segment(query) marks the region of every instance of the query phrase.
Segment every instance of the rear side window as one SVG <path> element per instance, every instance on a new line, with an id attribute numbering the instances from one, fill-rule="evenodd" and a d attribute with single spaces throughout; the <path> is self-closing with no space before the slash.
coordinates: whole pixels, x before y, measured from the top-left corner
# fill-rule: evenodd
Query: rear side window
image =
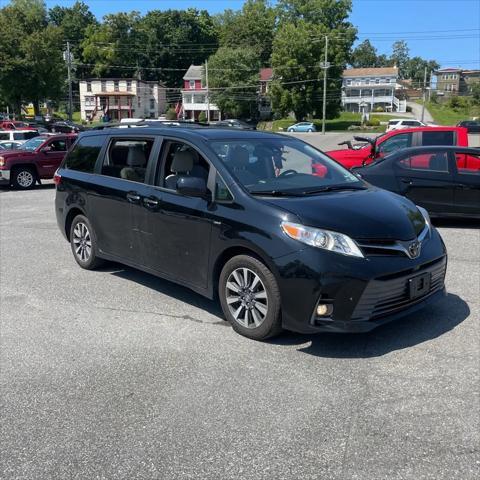
<path id="1" fill-rule="evenodd" d="M 454 131 L 423 131 L 422 145 L 425 146 L 450 145 L 455 145 L 455 136 Z"/>
<path id="2" fill-rule="evenodd" d="M 96 161 L 103 144 L 105 137 L 100 135 L 98 136 L 90 136 L 79 139 L 71 152 L 67 156 L 64 167 L 68 169 L 89 173 L 93 173 Z"/>
<path id="3" fill-rule="evenodd" d="M 458 174 L 462 175 L 469 174 L 480 175 L 480 154 L 462 153 L 456 153 L 455 155 Z"/>
<path id="4" fill-rule="evenodd" d="M 448 173 L 449 170 L 448 165 L 448 152 L 437 152 L 435 153 L 422 153 L 405 158 L 398 163 L 404 168 L 414 170 Z"/>
<path id="5" fill-rule="evenodd" d="M 10 138 L 9 133 L 7 132 L 0 132 L 0 140 L 9 140 Z"/>
<path id="6" fill-rule="evenodd" d="M 145 181 L 147 166 L 154 141 L 150 139 L 137 138 L 127 139 L 121 138 L 112 140 L 102 166 L 102 175 L 111 176 L 141 183 Z"/>

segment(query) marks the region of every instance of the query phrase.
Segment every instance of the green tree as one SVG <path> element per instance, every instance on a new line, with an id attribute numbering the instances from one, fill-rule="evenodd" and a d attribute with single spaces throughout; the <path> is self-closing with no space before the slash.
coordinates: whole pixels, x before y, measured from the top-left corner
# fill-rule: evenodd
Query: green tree
<path id="1" fill-rule="evenodd" d="M 210 57 L 208 63 L 210 96 L 212 102 L 218 106 L 223 116 L 239 118 L 251 117 L 256 111 L 257 93 L 259 78 L 260 61 L 257 50 L 251 47 L 236 48 L 222 47 Z"/>
<path id="2" fill-rule="evenodd" d="M 242 7 L 241 11 L 235 12 L 231 10 L 227 10 L 216 18 L 219 26 L 219 41 L 221 46 L 225 46 L 233 48 L 244 47 L 250 47 L 256 49 L 263 67 L 269 65 L 276 20 L 275 9 L 271 7 L 267 0 L 247 0 Z"/>
<path id="3" fill-rule="evenodd" d="M 394 43 L 392 47 L 392 53 L 390 59 L 391 63 L 397 67 L 399 72 L 399 78 L 403 79 L 408 77 L 407 69 L 409 60 L 409 49 L 407 43 L 402 40 Z"/>
<path id="4" fill-rule="evenodd" d="M 328 0 L 281 0 L 278 4 L 280 24 L 274 40 L 271 61 L 274 71 L 274 75 L 269 94 L 271 98 L 274 112 L 283 116 L 293 111 L 298 121 L 309 115 L 320 115 L 323 98 L 323 71 L 319 64 L 324 61 L 325 36 L 329 36 L 328 59 L 331 65 L 328 72 L 326 111 L 329 118 L 336 116 L 340 109 L 342 72 L 348 58 L 357 31 L 348 21 L 351 5 L 351 1 L 343 0 L 335 2 Z"/>
<path id="5" fill-rule="evenodd" d="M 440 68 L 440 65 L 436 61 L 432 60 L 428 61 L 421 58 L 417 56 L 412 58 L 408 60 L 405 69 L 405 78 L 411 79 L 413 82 L 413 86 L 418 88 L 423 86 L 425 71 L 425 67 L 427 70 L 427 82 L 432 72 Z"/>
<path id="6" fill-rule="evenodd" d="M 378 58 L 376 48 L 372 45 L 368 39 L 358 45 L 354 50 L 352 54 L 352 59 L 351 63 L 352 67 L 357 68 L 361 68 L 376 67 Z"/>
<path id="7" fill-rule="evenodd" d="M 476 82 L 472 84 L 470 88 L 474 104 L 480 104 L 480 82 Z"/>
<path id="8" fill-rule="evenodd" d="M 62 32 L 60 28 L 47 23 L 47 12 L 43 2 L 36 0 L 15 0 L 0 10 L 0 78 L 0 95 L 20 114 L 20 107 L 23 102 L 33 102 L 37 114 L 39 110 L 39 101 L 47 99 L 57 100 L 63 95 L 65 84 L 65 68 L 62 56 Z"/>
<path id="9" fill-rule="evenodd" d="M 75 63 L 83 63 L 81 43 L 84 39 L 87 28 L 91 25 L 97 25 L 98 23 L 95 17 L 86 4 L 81 1 L 77 1 L 70 7 L 55 6 L 49 10 L 48 15 L 50 23 L 62 28 L 63 34 L 63 42 L 70 41 L 71 49 Z M 77 68 L 76 72 L 79 77 L 83 77 L 91 72 L 92 68 L 86 68 L 81 65 Z"/>

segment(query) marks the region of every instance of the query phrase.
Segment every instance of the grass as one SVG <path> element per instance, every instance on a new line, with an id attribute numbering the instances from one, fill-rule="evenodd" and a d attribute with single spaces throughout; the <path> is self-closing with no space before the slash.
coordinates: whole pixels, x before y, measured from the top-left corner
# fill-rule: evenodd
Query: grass
<path id="1" fill-rule="evenodd" d="M 344 131 L 353 125 L 359 126 L 361 123 L 361 114 L 350 112 L 342 112 L 338 118 L 326 120 L 326 131 Z M 289 117 L 285 119 L 275 120 L 271 122 L 260 122 L 257 128 L 260 129 L 275 131 L 286 131 L 289 126 L 294 124 L 297 122 Z M 395 116 L 387 115 L 380 115 L 373 113 L 370 117 L 371 121 L 387 122 Z M 321 131 L 322 123 L 321 119 L 310 119 L 315 124 L 317 131 Z M 386 128 L 386 125 L 381 125 L 369 131 L 380 132 L 384 132 Z"/>
<path id="2" fill-rule="evenodd" d="M 426 107 L 431 114 L 434 120 L 434 122 L 440 125 L 456 125 L 458 122 L 480 116 L 480 105 L 474 105 L 470 102 L 465 102 L 465 104 L 455 108 L 453 108 L 447 103 L 443 104 L 430 102 L 426 102 Z"/>

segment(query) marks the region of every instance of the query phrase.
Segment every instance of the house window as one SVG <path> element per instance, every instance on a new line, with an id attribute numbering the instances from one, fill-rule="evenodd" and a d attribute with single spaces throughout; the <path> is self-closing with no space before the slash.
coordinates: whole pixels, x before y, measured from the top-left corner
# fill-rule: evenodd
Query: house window
<path id="1" fill-rule="evenodd" d="M 351 81 L 350 79 L 346 81 L 346 83 L 349 87 L 352 83 L 352 79 Z"/>
<path id="2" fill-rule="evenodd" d="M 101 81 L 101 90 L 102 92 L 106 92 L 106 81 Z"/>
<path id="3" fill-rule="evenodd" d="M 131 80 L 127 80 L 126 85 L 126 89 L 128 92 L 132 91 L 132 84 Z"/>
<path id="4" fill-rule="evenodd" d="M 91 82 L 87 82 L 86 84 L 86 88 L 87 92 L 91 92 L 92 91 Z"/>
<path id="5" fill-rule="evenodd" d="M 150 94 L 153 95 L 154 89 L 154 88 L 153 84 L 150 84 L 149 87 Z"/>
<path id="6" fill-rule="evenodd" d="M 365 81 L 365 84 L 368 85 L 370 84 L 370 79 L 367 78 Z"/>
<path id="7" fill-rule="evenodd" d="M 190 80 L 189 83 L 189 88 L 191 89 L 195 89 L 195 82 L 194 80 Z"/>
<path id="8" fill-rule="evenodd" d="M 186 103 L 192 103 L 192 95 L 190 94 L 185 94 L 183 98 L 183 102 Z"/>
<path id="9" fill-rule="evenodd" d="M 376 78 L 375 81 L 376 84 L 379 84 L 380 83 L 380 79 L 378 78 Z"/>
<path id="10" fill-rule="evenodd" d="M 204 95 L 200 95 L 194 94 L 193 97 L 193 103 L 205 103 L 205 97 Z"/>
<path id="11" fill-rule="evenodd" d="M 118 92 L 119 90 L 119 81 L 114 81 L 114 91 Z"/>
<path id="12" fill-rule="evenodd" d="M 390 78 L 386 78 L 385 81 L 385 83 L 390 83 L 391 79 Z"/>
<path id="13" fill-rule="evenodd" d="M 139 96 L 137 99 L 137 103 L 138 107 L 141 107 L 141 99 Z"/>
<path id="14" fill-rule="evenodd" d="M 150 110 L 154 110 L 155 108 L 155 101 L 154 99 L 150 99 Z"/>

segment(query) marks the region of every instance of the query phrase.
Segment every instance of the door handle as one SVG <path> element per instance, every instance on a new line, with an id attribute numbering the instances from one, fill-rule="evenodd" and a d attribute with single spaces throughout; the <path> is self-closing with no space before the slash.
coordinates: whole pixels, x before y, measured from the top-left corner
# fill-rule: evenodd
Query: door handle
<path id="1" fill-rule="evenodd" d="M 137 194 L 139 193 L 133 192 L 128 192 L 126 195 L 127 200 L 131 203 L 139 203 L 141 199 L 140 195 Z"/>
<path id="2" fill-rule="evenodd" d="M 143 200 L 144 205 L 149 208 L 154 208 L 158 206 L 159 204 L 159 200 L 155 197 L 151 196 L 153 197 L 145 197 Z"/>

